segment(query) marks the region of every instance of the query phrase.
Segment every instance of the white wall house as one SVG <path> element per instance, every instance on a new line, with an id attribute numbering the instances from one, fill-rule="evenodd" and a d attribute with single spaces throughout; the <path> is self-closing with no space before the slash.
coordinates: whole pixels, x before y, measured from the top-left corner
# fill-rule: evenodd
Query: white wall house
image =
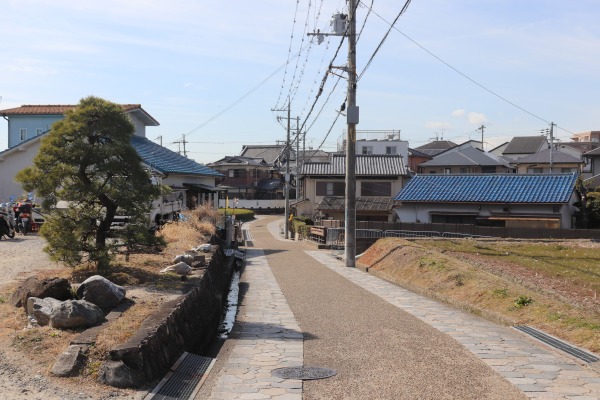
<path id="1" fill-rule="evenodd" d="M 170 186 L 174 191 L 182 194 L 183 204 L 192 207 L 210 201 L 216 204 L 218 190 L 214 180 L 223 176 L 219 173 L 209 168 L 146 139 L 146 127 L 160 124 L 139 105 L 123 105 L 124 112 L 128 114 L 135 127 L 135 133 L 130 142 L 142 158 L 145 165 L 154 172 L 159 174 L 163 184 Z M 8 138 L 9 146 L 7 150 L 0 152 L 0 202 L 8 202 L 13 195 L 17 199 L 23 195 L 24 191 L 20 184 L 14 181 L 15 176 L 20 170 L 33 165 L 33 159 L 40 149 L 41 141 L 49 131 L 53 123 L 62 118 L 67 110 L 77 108 L 72 105 L 46 105 L 42 106 L 32 105 L 26 105 L 21 107 L 0 111 L 0 115 L 8 120 L 9 132 Z M 31 132 L 36 132 L 32 137 L 22 136 L 21 132 L 27 135 Z M 45 131 L 39 132 L 40 128 Z"/>

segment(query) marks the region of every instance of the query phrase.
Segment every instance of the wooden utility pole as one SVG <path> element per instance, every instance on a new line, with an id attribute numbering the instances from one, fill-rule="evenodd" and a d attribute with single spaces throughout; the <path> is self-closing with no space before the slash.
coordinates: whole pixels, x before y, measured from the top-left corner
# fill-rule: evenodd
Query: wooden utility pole
<path id="1" fill-rule="evenodd" d="M 550 164 L 550 173 L 553 173 L 553 152 L 554 148 L 553 139 L 553 128 L 556 124 L 555 125 L 552 121 L 550 124 L 550 133 L 549 131 L 550 137 L 550 155 L 549 153 L 550 160 L 549 158 Z"/>
<path id="2" fill-rule="evenodd" d="M 345 263 L 347 267 L 355 267 L 356 255 L 356 184 L 355 173 L 356 153 L 355 149 L 356 131 L 356 125 L 359 121 L 359 110 L 356 104 L 356 88 L 357 84 L 356 63 L 356 16 L 357 0 L 348 0 L 348 8 L 349 12 L 347 33 L 348 37 L 348 93 L 346 151 L 346 166 L 345 189 L 346 202 L 345 207 Z"/>

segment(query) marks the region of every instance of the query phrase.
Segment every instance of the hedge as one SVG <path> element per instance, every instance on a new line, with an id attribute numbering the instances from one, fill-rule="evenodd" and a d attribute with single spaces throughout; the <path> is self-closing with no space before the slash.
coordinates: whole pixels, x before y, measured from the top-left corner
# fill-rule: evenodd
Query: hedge
<path id="1" fill-rule="evenodd" d="M 291 233 L 294 234 L 297 232 L 302 238 L 308 238 L 310 234 L 310 230 L 313 225 L 313 221 L 308 217 L 293 217 L 289 225 Z"/>
<path id="2" fill-rule="evenodd" d="M 236 209 L 229 208 L 227 209 L 219 209 L 220 212 L 224 215 L 230 216 L 235 213 L 235 219 L 241 221 L 248 221 L 253 220 L 255 215 L 253 210 L 243 209 L 236 208 Z"/>

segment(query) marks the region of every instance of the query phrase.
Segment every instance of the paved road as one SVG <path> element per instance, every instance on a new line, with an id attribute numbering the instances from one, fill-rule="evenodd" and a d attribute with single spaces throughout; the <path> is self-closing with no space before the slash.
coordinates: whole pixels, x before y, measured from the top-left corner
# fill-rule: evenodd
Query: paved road
<path id="1" fill-rule="evenodd" d="M 217 365 L 199 398 L 232 399 L 522 399 L 527 397 L 577 399 L 582 400 L 600 398 L 600 376 L 529 341 L 521 334 L 419 296 L 357 270 L 345 268 L 339 261 L 307 244 L 277 239 L 277 217 L 265 217 L 251 224 L 252 240 L 248 248 L 246 267 L 242 280 L 245 289 L 235 331 L 219 353 Z M 273 368 L 301 365 L 327 367 L 338 371 L 337 376 L 327 379 L 301 382 L 273 377 L 270 372 Z"/>

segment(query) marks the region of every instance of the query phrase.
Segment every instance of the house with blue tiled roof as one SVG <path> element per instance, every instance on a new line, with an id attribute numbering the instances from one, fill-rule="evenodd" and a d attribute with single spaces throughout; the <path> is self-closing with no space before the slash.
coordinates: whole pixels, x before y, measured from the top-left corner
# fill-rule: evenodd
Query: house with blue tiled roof
<path id="1" fill-rule="evenodd" d="M 146 127 L 160 124 L 138 104 L 122 105 L 123 111 L 128 114 L 135 127 L 135 132 L 131 139 L 131 143 L 153 175 L 162 183 L 172 188 L 173 193 L 168 200 L 169 208 L 161 211 L 168 212 L 179 211 L 186 207 L 191 208 L 209 201 L 216 205 L 220 189 L 216 187 L 216 179 L 223 177 L 222 174 L 151 141 L 146 138 Z M 13 195 L 16 199 L 23 194 L 23 188 L 13 180 L 16 173 L 32 164 L 33 159 L 38 152 L 43 138 L 49 131 L 53 123 L 63 118 L 66 111 L 77 107 L 73 105 L 25 105 L 17 108 L 0 110 L 0 115 L 8 120 L 8 149 L 0 152 L 0 202 L 7 202 Z"/>
<path id="2" fill-rule="evenodd" d="M 580 198 L 575 190 L 576 174 L 481 174 L 439 175 L 421 174 L 413 177 L 395 197 L 395 210 L 400 222 L 469 224 L 485 226 L 497 226 L 513 228 L 558 228 L 569 229 L 574 227 L 574 216 L 578 209 L 574 205 Z"/>

